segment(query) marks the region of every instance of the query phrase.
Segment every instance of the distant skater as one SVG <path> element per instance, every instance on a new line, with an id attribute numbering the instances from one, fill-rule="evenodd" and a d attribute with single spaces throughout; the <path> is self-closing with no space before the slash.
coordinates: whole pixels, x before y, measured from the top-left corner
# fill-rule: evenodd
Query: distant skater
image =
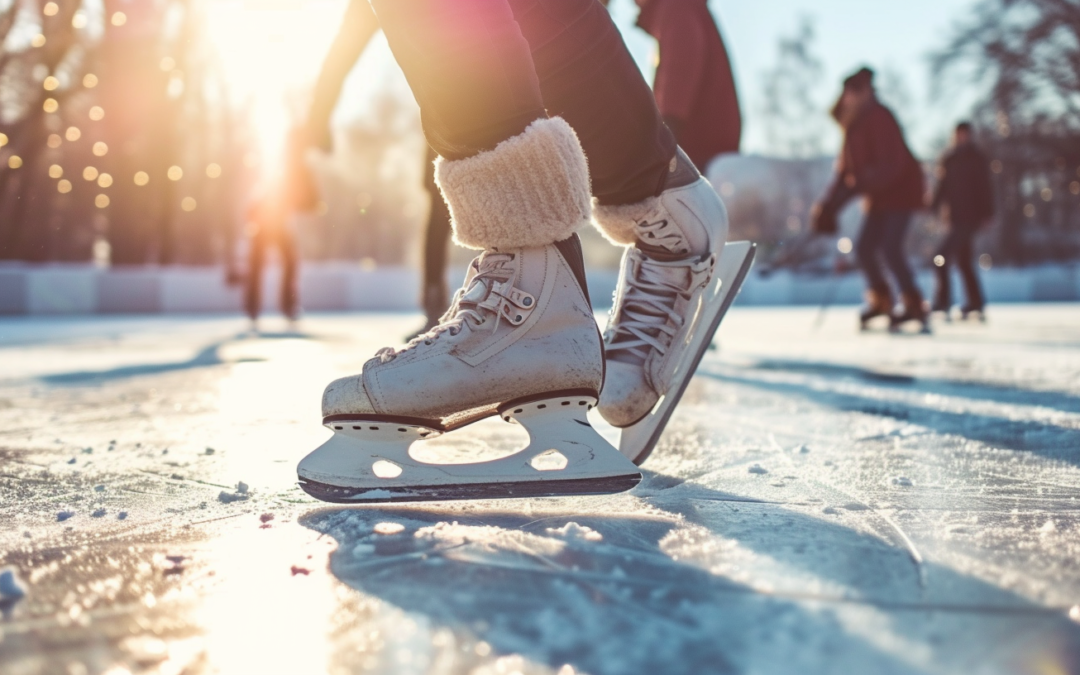
<path id="1" fill-rule="evenodd" d="M 972 125 L 968 122 L 962 122 L 955 128 L 953 148 L 941 159 L 940 177 L 930 205 L 934 212 L 941 213 L 949 225 L 949 231 L 935 256 L 936 287 L 932 309 L 948 314 L 952 306 L 950 270 L 954 264 L 959 271 L 965 288 L 966 303 L 961 308 L 962 318 L 967 319 L 972 313 L 984 320 L 985 300 L 974 263 L 973 246 L 974 237 L 990 220 L 994 212 L 989 160 L 972 139 Z"/>
<path id="2" fill-rule="evenodd" d="M 835 178 L 822 200 L 814 209 L 813 231 L 834 231 L 833 223 L 842 207 L 857 194 L 864 197 L 866 209 L 857 247 L 858 260 L 867 281 L 867 303 L 860 313 L 860 325 L 865 329 L 871 318 L 889 316 L 891 330 L 896 331 L 907 322 L 917 322 L 925 333 L 928 329 L 928 317 L 920 290 L 904 253 L 905 237 L 914 212 L 923 207 L 924 179 L 921 167 L 907 146 L 900 126 L 892 112 L 877 99 L 873 83 L 873 70 L 862 68 L 844 81 L 843 93 L 831 112 L 844 131 L 844 143 L 838 160 Z M 882 267 L 888 269 L 901 294 L 902 308 L 895 312 L 892 292 Z"/>

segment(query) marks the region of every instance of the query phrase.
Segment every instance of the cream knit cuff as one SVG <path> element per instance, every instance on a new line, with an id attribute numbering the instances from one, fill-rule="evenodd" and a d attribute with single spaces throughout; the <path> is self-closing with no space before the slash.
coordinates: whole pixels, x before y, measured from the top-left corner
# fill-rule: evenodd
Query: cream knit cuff
<path id="1" fill-rule="evenodd" d="M 609 242 L 614 244 L 626 246 L 633 245 L 638 240 L 635 225 L 643 220 L 647 220 L 659 210 L 661 201 L 656 197 L 650 197 L 640 202 L 623 205 L 600 205 L 594 197 L 592 204 L 593 209 L 592 216 L 593 223 Z"/>
<path id="2" fill-rule="evenodd" d="M 564 119 L 556 117 L 534 121 L 520 134 L 500 143 L 492 150 L 461 160 L 436 159 L 436 179 L 452 217 L 455 241 L 464 247 L 476 249 L 505 249 L 544 246 L 567 238 L 590 221 L 590 184 L 587 162 L 576 133 Z"/>

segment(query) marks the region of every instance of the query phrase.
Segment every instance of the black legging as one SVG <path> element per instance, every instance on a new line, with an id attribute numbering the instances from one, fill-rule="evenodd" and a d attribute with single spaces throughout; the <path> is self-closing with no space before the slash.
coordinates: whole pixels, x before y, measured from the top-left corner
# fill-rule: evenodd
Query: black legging
<path id="1" fill-rule="evenodd" d="M 967 301 L 966 308 L 973 310 L 981 310 L 985 303 L 974 261 L 973 248 L 973 240 L 977 229 L 969 226 L 957 226 L 953 225 L 936 253 L 943 257 L 943 265 L 939 267 L 935 266 L 937 281 L 934 303 L 934 307 L 943 308 L 951 307 L 952 301 L 950 271 L 951 266 L 955 264 L 961 275 Z"/>
<path id="2" fill-rule="evenodd" d="M 419 104 L 428 143 L 446 159 L 460 159 L 480 153 L 521 132 L 536 119 L 561 115 L 577 132 L 589 162 L 593 194 L 604 204 L 633 204 L 657 193 L 675 149 L 675 140 L 661 120 L 651 92 L 603 6 L 595 0 L 371 0 L 381 26 Z"/>

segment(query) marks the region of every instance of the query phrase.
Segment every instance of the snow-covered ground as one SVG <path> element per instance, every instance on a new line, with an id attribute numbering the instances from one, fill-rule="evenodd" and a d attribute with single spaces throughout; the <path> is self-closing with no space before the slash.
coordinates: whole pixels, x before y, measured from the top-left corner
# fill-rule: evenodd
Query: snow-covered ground
<path id="1" fill-rule="evenodd" d="M 817 309 L 734 309 L 635 491 L 615 496 L 344 509 L 317 504 L 294 487 L 296 461 L 329 434 L 318 424 L 321 387 L 414 327 L 419 317 L 402 314 L 311 316 L 296 330 L 250 335 L 231 317 L 0 319 L 0 670 L 4 675 L 83 674 L 560 673 L 1080 673 L 1080 305 L 992 307 L 989 324 L 938 324 L 934 337 L 855 333 L 852 308 L 831 308 L 819 325 Z M 466 431 L 484 453 L 520 439 L 511 427 L 493 420 Z"/>

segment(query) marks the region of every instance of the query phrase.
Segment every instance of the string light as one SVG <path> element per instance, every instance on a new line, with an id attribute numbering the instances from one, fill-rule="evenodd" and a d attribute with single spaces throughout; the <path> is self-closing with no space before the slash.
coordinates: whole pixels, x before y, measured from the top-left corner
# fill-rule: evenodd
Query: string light
<path id="1" fill-rule="evenodd" d="M 95 205 L 99 208 L 103 209 L 109 206 L 110 200 L 108 196 L 104 194 L 100 194 L 95 197 Z"/>
<path id="2" fill-rule="evenodd" d="M 73 142 L 78 140 L 81 136 L 81 131 L 76 127 L 72 126 L 67 129 L 65 133 L 65 138 L 69 141 Z"/>
<path id="3" fill-rule="evenodd" d="M 58 192 L 62 194 L 66 194 L 72 191 L 72 185 L 70 181 L 63 179 L 58 182 L 57 187 Z"/>
<path id="4" fill-rule="evenodd" d="M 43 14 L 50 17 L 55 15 L 59 12 L 59 8 L 56 2 L 49 1 L 43 8 Z"/>
<path id="5" fill-rule="evenodd" d="M 43 47 L 46 43 L 46 37 L 40 33 L 33 36 L 31 40 L 31 46 L 35 48 Z"/>
<path id="6" fill-rule="evenodd" d="M 181 208 L 186 212 L 191 212 L 195 210 L 197 205 L 195 199 L 191 197 L 185 197 L 181 203 Z"/>
<path id="7" fill-rule="evenodd" d="M 109 188 L 113 183 L 113 179 L 111 175 L 107 173 L 101 173 L 98 178 L 97 182 L 100 188 Z"/>
<path id="8" fill-rule="evenodd" d="M 57 179 L 61 178 L 63 175 L 63 169 L 60 165 L 56 164 L 52 164 L 49 168 L 48 175 L 49 173 L 50 178 Z"/>
<path id="9" fill-rule="evenodd" d="M 82 82 L 84 87 L 91 89 L 97 86 L 98 82 L 98 77 L 90 72 L 83 77 Z"/>
<path id="10" fill-rule="evenodd" d="M 99 106 L 92 106 L 89 111 L 89 118 L 93 121 L 99 121 L 104 118 L 105 114 L 104 110 Z"/>
<path id="11" fill-rule="evenodd" d="M 173 165 L 168 169 L 167 174 L 168 178 L 173 181 L 177 181 L 181 179 L 183 175 L 183 171 L 180 166 Z"/>
<path id="12" fill-rule="evenodd" d="M 49 135 L 47 141 L 47 146 L 52 149 L 59 148 L 62 143 L 62 139 L 60 135 L 55 133 Z"/>
<path id="13" fill-rule="evenodd" d="M 127 18 L 125 13 L 121 11 L 117 11 L 112 15 L 111 20 L 111 24 L 116 27 L 122 26 L 127 22 Z"/>
<path id="14" fill-rule="evenodd" d="M 47 98 L 43 103 L 43 110 L 47 113 L 53 113 L 57 111 L 59 107 L 58 101 L 53 98 Z"/>
<path id="15" fill-rule="evenodd" d="M 1 147 L 5 146 L 8 142 L 8 138 L 6 134 L 2 133 L 0 133 L 0 147 Z"/>
<path id="16" fill-rule="evenodd" d="M 94 155 L 100 157 L 105 156 L 108 152 L 108 147 L 106 143 L 99 141 L 94 143 L 92 150 Z"/>
<path id="17" fill-rule="evenodd" d="M 43 88 L 47 91 L 53 91 L 59 87 L 59 80 L 54 76 L 50 75 L 44 79 L 43 84 Z"/>
<path id="18" fill-rule="evenodd" d="M 8 165 L 10 169 L 16 169 L 20 168 L 23 164 L 23 160 L 17 155 L 11 155 L 8 160 Z"/>
<path id="19" fill-rule="evenodd" d="M 138 171 L 134 176 L 134 181 L 135 185 L 140 186 L 145 186 L 149 181 L 149 176 L 146 172 L 142 171 Z"/>
<path id="20" fill-rule="evenodd" d="M 88 20 L 86 14 L 81 11 L 77 11 L 73 16 L 72 21 L 72 26 L 77 29 L 81 29 L 87 26 Z"/>
<path id="21" fill-rule="evenodd" d="M 207 166 L 206 171 L 206 175 L 210 178 L 214 179 L 220 177 L 222 170 L 221 166 L 216 163 L 212 163 Z"/>
<path id="22" fill-rule="evenodd" d="M 94 166 L 89 166 L 84 169 L 82 175 L 85 180 L 89 181 L 93 181 L 97 179 L 99 172 Z"/>

